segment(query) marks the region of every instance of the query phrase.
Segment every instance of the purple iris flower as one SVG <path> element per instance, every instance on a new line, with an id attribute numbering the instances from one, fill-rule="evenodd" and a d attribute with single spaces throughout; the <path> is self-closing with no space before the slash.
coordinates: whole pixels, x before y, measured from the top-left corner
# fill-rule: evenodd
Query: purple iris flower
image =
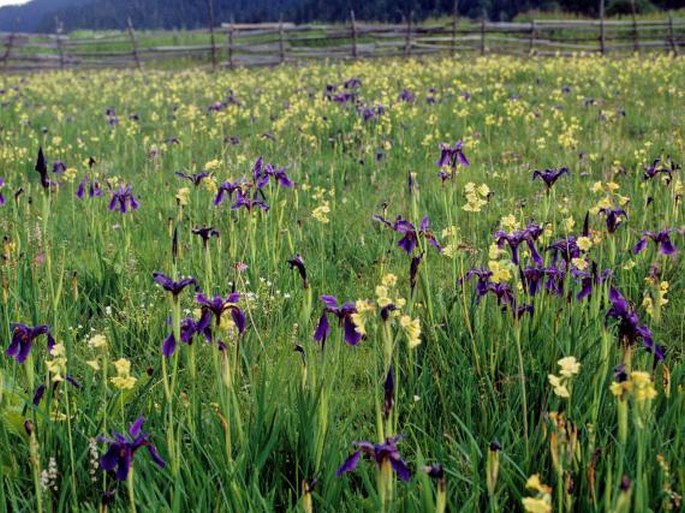
<path id="1" fill-rule="evenodd" d="M 672 229 L 668 229 L 657 232 L 647 231 L 642 231 L 642 237 L 634 247 L 632 251 L 636 254 L 639 253 L 645 249 L 647 245 L 648 239 L 651 239 L 658 247 L 659 252 L 664 255 L 671 255 L 676 253 L 677 251 L 670 238 L 670 234 L 675 230 Z"/>
<path id="2" fill-rule="evenodd" d="M 343 82 L 343 87 L 346 89 L 358 89 L 362 84 L 361 80 L 357 77 L 353 77 Z"/>
<path id="3" fill-rule="evenodd" d="M 159 272 L 153 272 L 153 279 L 167 291 L 172 293 L 175 299 L 181 292 L 184 288 L 190 285 L 194 285 L 197 291 L 199 288 L 197 281 L 194 277 L 190 277 L 182 279 L 179 281 L 175 281 L 171 278 Z"/>
<path id="4" fill-rule="evenodd" d="M 490 289 L 490 279 L 493 275 L 492 271 L 482 267 L 478 269 L 470 269 L 459 281 L 461 285 L 466 281 L 475 276 L 477 278 L 476 289 L 476 303 L 478 304 L 481 300 L 488 292 Z"/>
<path id="5" fill-rule="evenodd" d="M 60 174 L 65 172 L 67 168 L 65 163 L 61 160 L 57 160 L 53 162 L 53 167 L 52 171 L 56 174 Z"/>
<path id="6" fill-rule="evenodd" d="M 500 249 L 504 247 L 505 243 L 508 244 L 512 252 L 512 261 L 515 265 L 519 265 L 518 247 L 522 242 L 526 243 L 530 251 L 533 262 L 537 265 L 543 265 L 543 259 L 536 249 L 535 242 L 543 232 L 542 226 L 532 224 L 521 230 L 516 230 L 509 234 L 501 230 L 495 232 L 494 236 L 497 244 Z"/>
<path id="7" fill-rule="evenodd" d="M 459 164 L 465 167 L 470 165 L 470 162 L 463 152 L 463 141 L 459 140 L 451 147 L 443 143 L 440 144 L 441 155 L 436 165 L 441 168 L 448 165 L 454 170 Z"/>
<path id="8" fill-rule="evenodd" d="M 219 237 L 219 231 L 213 227 L 201 226 L 203 227 L 197 227 L 192 229 L 192 233 L 201 237 L 203 241 L 203 245 L 205 249 L 207 249 L 209 240 L 212 237 Z"/>
<path id="9" fill-rule="evenodd" d="M 212 314 L 208 311 L 204 311 L 199 320 L 197 321 L 191 317 L 187 317 L 181 321 L 180 328 L 180 341 L 191 346 L 194 335 L 202 335 L 210 343 L 212 339 L 211 328 L 211 320 Z M 175 351 L 177 344 L 173 331 L 162 343 L 162 353 L 165 358 L 170 358 Z"/>
<path id="10" fill-rule="evenodd" d="M 253 180 L 257 188 L 260 189 L 264 188 L 272 177 L 284 188 L 292 188 L 294 184 L 285 171 L 285 167 L 277 169 L 274 168 L 272 164 L 264 163 L 262 157 L 259 157 L 253 167 Z"/>
<path id="11" fill-rule="evenodd" d="M 488 291 L 495 295 L 497 300 L 497 304 L 501 306 L 515 306 L 515 300 L 513 291 L 511 287 L 508 283 L 504 282 L 500 282 L 498 283 L 490 283 L 488 287 Z"/>
<path id="12" fill-rule="evenodd" d="M 75 193 L 77 198 L 81 199 L 84 197 L 86 190 L 86 186 L 88 189 L 88 195 L 90 198 L 97 197 L 101 196 L 102 190 L 100 183 L 95 179 L 91 179 L 86 174 L 80 182 Z"/>
<path id="13" fill-rule="evenodd" d="M 203 171 L 199 173 L 188 174 L 182 171 L 176 171 L 174 174 L 182 178 L 184 178 L 192 182 L 195 187 L 198 187 L 204 179 L 210 176 L 210 173 L 206 171 Z"/>
<path id="14" fill-rule="evenodd" d="M 631 307 L 623 295 L 616 288 L 611 287 L 609 293 L 609 299 L 612 306 L 606 314 L 607 318 L 612 318 L 618 320 L 618 329 L 619 339 L 630 344 L 635 343 L 638 339 L 642 339 L 645 349 L 649 352 L 654 353 L 656 360 L 659 361 L 664 359 L 664 349 L 660 346 L 654 343 L 651 330 L 645 325 L 640 323 L 640 320 L 637 314 Z"/>
<path id="15" fill-rule="evenodd" d="M 247 209 L 250 213 L 254 207 L 258 207 L 265 211 L 269 211 L 269 206 L 262 200 L 256 199 L 256 195 L 252 198 L 249 197 L 249 195 L 245 195 L 241 189 L 236 190 L 236 197 L 232 206 L 231 207 L 232 210 L 237 210 L 243 207 Z"/>
<path id="16" fill-rule="evenodd" d="M 581 283 L 581 291 L 577 294 L 576 299 L 579 301 L 591 295 L 595 286 L 599 286 L 612 276 L 612 269 L 606 269 L 599 274 L 597 263 L 593 261 L 590 267 L 590 271 L 579 270 L 574 267 L 571 268 L 571 275 Z"/>
<path id="17" fill-rule="evenodd" d="M 655 178 L 660 172 L 665 174 L 669 177 L 665 180 L 670 183 L 672 179 L 673 173 L 681 168 L 680 164 L 676 164 L 669 156 L 664 161 L 660 158 L 655 159 L 651 165 L 644 168 L 644 179 L 649 180 Z"/>
<path id="18" fill-rule="evenodd" d="M 555 182 L 563 175 L 569 173 L 569 169 L 565 167 L 559 168 L 561 169 L 549 168 L 545 169 L 544 171 L 536 170 L 533 173 L 533 180 L 540 178 L 546 185 L 547 189 L 551 189 Z"/>
<path id="19" fill-rule="evenodd" d="M 409 256 L 418 245 L 418 237 L 422 236 L 434 247 L 441 253 L 442 248 L 429 228 L 430 219 L 426 215 L 420 223 L 418 231 L 413 223 L 399 216 L 397 218 L 393 224 L 391 222 L 379 215 L 374 215 L 373 219 L 382 223 L 404 236 L 397 243 Z"/>
<path id="20" fill-rule="evenodd" d="M 48 352 L 50 352 L 55 344 L 55 340 L 49 329 L 49 325 L 40 325 L 33 327 L 20 323 L 12 323 L 11 328 L 13 333 L 11 342 L 5 353 L 7 355 L 15 359 L 16 363 L 21 364 L 25 362 L 31 350 L 33 342 L 39 335 L 46 335 Z"/>
<path id="21" fill-rule="evenodd" d="M 393 364 L 391 364 L 384 384 L 384 395 L 383 416 L 386 420 L 394 407 L 395 401 L 394 402 L 395 382 L 394 369 Z"/>
<path id="22" fill-rule="evenodd" d="M 415 94 L 411 91 L 407 89 L 403 89 L 399 95 L 399 99 L 402 101 L 409 103 L 413 102 L 415 99 Z"/>
<path id="23" fill-rule="evenodd" d="M 358 448 L 337 470 L 336 475 L 339 477 L 346 473 L 354 471 L 357 467 L 363 453 L 366 458 L 375 460 L 379 470 L 384 462 L 389 462 L 394 472 L 405 482 L 409 481 L 411 477 L 411 472 L 407 464 L 401 457 L 397 448 L 397 442 L 401 440 L 401 435 L 393 438 L 387 438 L 385 442 L 375 444 L 366 441 L 354 442 L 354 446 Z"/>
<path id="24" fill-rule="evenodd" d="M 553 265 L 544 269 L 544 273 L 547 277 L 545 287 L 549 293 L 559 296 L 563 294 L 564 283 L 567 275 L 566 267 L 558 267 Z"/>
<path id="25" fill-rule="evenodd" d="M 423 257 L 425 253 L 422 251 L 419 255 L 413 256 L 410 265 L 409 275 L 410 289 L 410 294 L 412 297 L 417 284 L 418 274 L 419 267 L 422 261 Z"/>
<path id="26" fill-rule="evenodd" d="M 336 297 L 328 295 L 321 295 L 320 299 L 324 305 L 323 311 L 313 337 L 316 342 L 320 342 L 323 346 L 330 333 L 330 326 L 327 315 L 330 313 L 336 316 L 339 322 L 343 327 L 345 342 L 353 346 L 357 345 L 362 339 L 362 335 L 356 330 L 356 326 L 352 320 L 352 314 L 357 312 L 355 305 L 351 302 L 339 305 Z"/>
<path id="27" fill-rule="evenodd" d="M 0 205 L 4 205 L 6 200 L 5 199 L 4 195 L 0 192 Z M 0 177 L 0 188 L 3 188 L 5 184 L 5 181 L 3 177 Z"/>
<path id="28" fill-rule="evenodd" d="M 367 123 L 376 119 L 385 113 L 385 106 L 381 105 L 375 106 L 364 106 L 366 107 L 359 106 L 358 111 L 361 115 L 364 122 Z"/>
<path id="29" fill-rule="evenodd" d="M 228 194 L 229 198 L 232 198 L 233 193 L 236 191 L 240 191 L 243 184 L 242 180 L 238 179 L 233 182 L 227 181 L 221 184 L 218 189 L 217 194 L 214 201 L 214 205 L 217 206 L 222 203 L 225 195 Z"/>
<path id="30" fill-rule="evenodd" d="M 132 191 L 132 186 L 130 185 L 123 186 L 119 185 L 116 191 L 112 190 L 112 196 L 108 207 L 111 212 L 118 208 L 120 213 L 125 214 L 129 209 L 136 210 L 139 208 L 139 204 Z"/>
<path id="31" fill-rule="evenodd" d="M 47 162 L 45 158 L 43 150 L 41 145 L 38 152 L 36 164 L 34 168 L 40 175 L 41 186 L 45 189 L 49 188 L 52 182 L 49 180 L 48 173 Z"/>
<path id="32" fill-rule="evenodd" d="M 241 335 L 246 329 L 246 318 L 244 312 L 236 305 L 240 299 L 240 294 L 234 291 L 225 298 L 219 295 L 216 295 L 210 299 L 202 293 L 196 293 L 196 302 L 201 305 L 203 312 L 207 311 L 214 315 L 216 325 L 219 326 L 221 321 L 221 317 L 225 310 L 230 310 L 233 321 Z"/>
<path id="33" fill-rule="evenodd" d="M 109 444 L 109 447 L 105 454 L 100 458 L 100 465 L 106 471 L 114 471 L 116 468 L 116 478 L 120 481 L 126 481 L 131 468 L 135 454 L 141 447 L 146 447 L 152 459 L 160 468 L 164 468 L 166 464 L 151 441 L 149 433 L 141 433 L 142 427 L 145 421 L 144 417 L 139 417 L 130 427 L 128 431 L 129 437 L 117 432 L 113 433 L 113 440 L 104 436 L 100 436 L 98 440 Z"/>
<path id="34" fill-rule="evenodd" d="M 624 209 L 616 208 L 603 208 L 598 211 L 606 216 L 606 221 L 607 229 L 609 233 L 614 233 L 622 222 L 621 217 L 627 218 L 627 214 Z"/>
<path id="35" fill-rule="evenodd" d="M 535 296 L 539 290 L 543 282 L 546 272 L 545 268 L 529 266 L 525 268 L 519 268 L 521 279 L 525 289 L 530 296 Z"/>
<path id="36" fill-rule="evenodd" d="M 115 109 L 112 107 L 106 109 L 106 114 L 108 123 L 110 126 L 114 126 L 118 124 L 119 122 Z"/>
<path id="37" fill-rule="evenodd" d="M 559 239 L 548 246 L 547 250 L 552 252 L 552 260 L 555 264 L 560 256 L 568 264 L 572 259 L 581 257 L 581 251 L 574 236 L 570 236 L 565 239 Z"/>
<path id="38" fill-rule="evenodd" d="M 346 92 L 341 92 L 332 96 L 332 101 L 334 102 L 343 104 L 351 102 L 355 100 L 357 96 L 356 93 Z"/>
<path id="39" fill-rule="evenodd" d="M 287 261 L 291 269 L 297 269 L 302 279 L 304 288 L 307 289 L 309 285 L 304 259 L 300 255 L 296 253 L 294 257 Z"/>

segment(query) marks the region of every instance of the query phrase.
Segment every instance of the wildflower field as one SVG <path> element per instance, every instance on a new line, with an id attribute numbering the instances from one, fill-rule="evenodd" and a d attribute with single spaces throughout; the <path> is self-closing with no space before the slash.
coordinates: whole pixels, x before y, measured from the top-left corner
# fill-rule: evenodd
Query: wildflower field
<path id="1" fill-rule="evenodd" d="M 77 511 L 578 512 L 681 511 L 685 467 L 685 303 L 683 187 L 685 68 L 678 58 L 657 55 L 610 60 L 595 57 L 364 62 L 221 72 L 100 71 L 0 76 L 0 226 L 3 238 L 0 272 L 0 511 Z"/>

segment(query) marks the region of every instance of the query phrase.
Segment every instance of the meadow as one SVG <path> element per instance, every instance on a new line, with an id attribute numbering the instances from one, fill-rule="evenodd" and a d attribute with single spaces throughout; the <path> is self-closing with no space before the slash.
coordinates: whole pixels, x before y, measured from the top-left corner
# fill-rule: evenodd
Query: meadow
<path id="1" fill-rule="evenodd" d="M 77 511 L 580 512 L 681 511 L 685 466 L 685 299 L 683 195 L 685 68 L 677 57 L 654 55 L 618 59 L 506 57 L 374 61 L 228 71 L 81 71 L 0 76 L 0 226 L 3 236 L 0 275 L 0 511 Z"/>

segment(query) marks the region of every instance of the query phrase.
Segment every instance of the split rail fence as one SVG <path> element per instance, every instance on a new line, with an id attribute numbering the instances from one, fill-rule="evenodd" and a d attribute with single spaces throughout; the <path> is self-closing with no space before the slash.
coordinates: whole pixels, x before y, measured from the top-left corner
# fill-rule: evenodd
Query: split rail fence
<path id="1" fill-rule="evenodd" d="M 194 44 L 161 44 L 155 43 L 169 34 L 161 32 L 136 32 L 129 19 L 127 31 L 97 33 L 88 38 L 59 34 L 0 33 L 0 69 L 8 72 L 71 69 L 163 67 L 165 62 L 172 66 L 174 59 L 188 64 L 213 68 L 298 63 L 312 61 L 424 56 L 437 54 L 450 55 L 464 54 L 483 55 L 490 53 L 550 55 L 580 53 L 612 54 L 654 51 L 669 52 L 676 56 L 683 53 L 685 46 L 685 18 L 643 21 L 587 20 L 535 20 L 528 23 L 478 22 L 454 19 L 444 24 L 414 23 L 411 18 L 400 24 L 370 24 L 356 21 L 353 12 L 348 25 L 297 25 L 285 22 L 252 24 L 226 23 L 208 29 L 178 33 Z"/>

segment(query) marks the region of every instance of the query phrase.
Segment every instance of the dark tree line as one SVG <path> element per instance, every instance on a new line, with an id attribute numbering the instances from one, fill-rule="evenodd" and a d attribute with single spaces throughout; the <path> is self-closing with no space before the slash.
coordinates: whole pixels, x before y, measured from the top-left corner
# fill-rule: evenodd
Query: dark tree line
<path id="1" fill-rule="evenodd" d="M 457 0 L 355 0 L 212 0 L 216 23 L 233 19 L 238 22 L 276 21 L 280 19 L 301 23 L 313 21 L 336 22 L 347 22 L 353 9 L 357 19 L 391 22 L 402 21 L 411 13 L 417 21 L 430 17 L 452 15 L 456 6 L 459 16 L 504 21 L 510 20 L 518 13 L 534 9 L 541 10 L 557 9 L 593 16 L 598 14 L 599 0 Z M 208 0 L 34 0 L 24 5 L 0 9 L 0 30 L 51 32 L 55 31 L 55 18 L 61 19 L 66 31 L 82 28 L 95 29 L 124 29 L 129 15 L 136 28 L 160 28 L 169 29 L 206 27 L 208 20 Z M 683 0 L 633 0 L 638 11 L 683 7 Z M 630 12 L 632 8 L 631 0 L 605 0 L 607 12 Z"/>

